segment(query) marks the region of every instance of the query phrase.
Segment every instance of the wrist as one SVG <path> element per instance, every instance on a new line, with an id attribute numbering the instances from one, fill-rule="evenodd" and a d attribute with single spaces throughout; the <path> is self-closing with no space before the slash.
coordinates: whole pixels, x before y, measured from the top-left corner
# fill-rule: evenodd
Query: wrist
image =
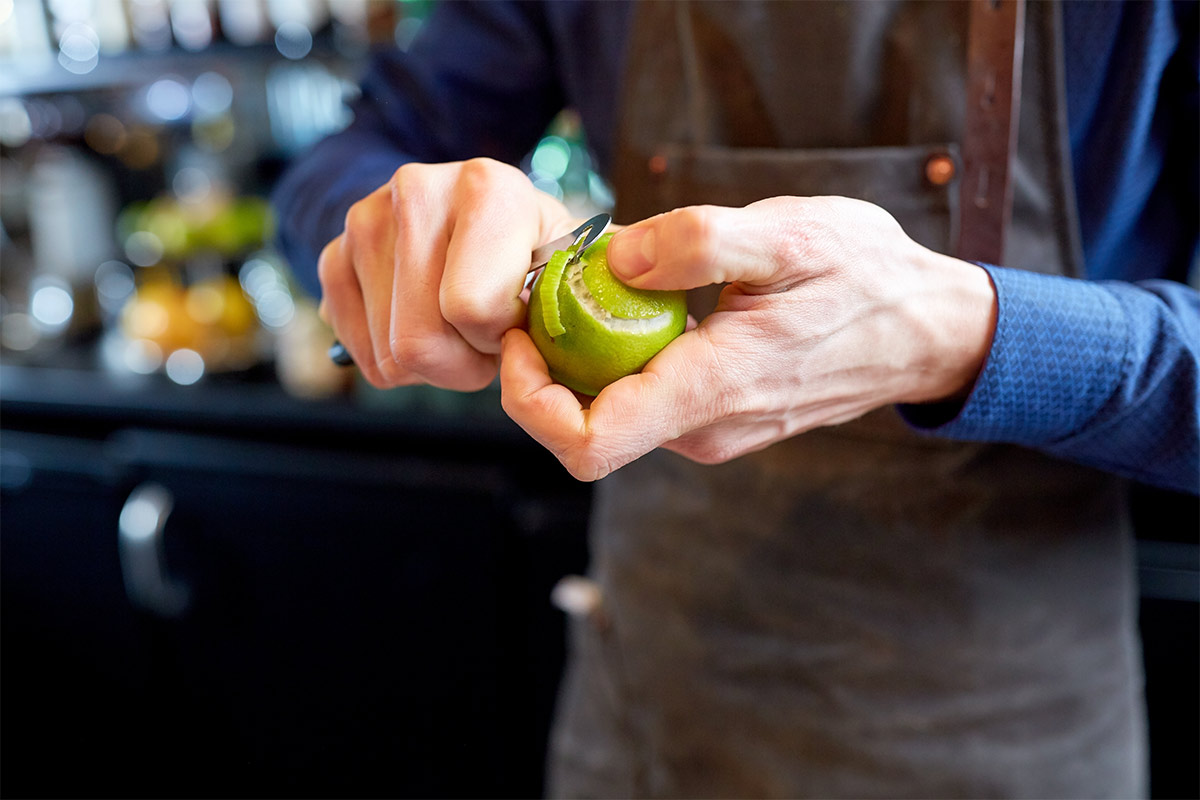
<path id="1" fill-rule="evenodd" d="M 914 318 L 921 355 L 916 373 L 918 378 L 910 394 L 901 402 L 948 404 L 961 403 L 969 396 L 987 360 L 995 333 L 997 318 L 997 292 L 987 271 L 974 264 L 922 248 L 917 257 L 919 279 L 926 290 L 922 292 L 918 313 Z"/>

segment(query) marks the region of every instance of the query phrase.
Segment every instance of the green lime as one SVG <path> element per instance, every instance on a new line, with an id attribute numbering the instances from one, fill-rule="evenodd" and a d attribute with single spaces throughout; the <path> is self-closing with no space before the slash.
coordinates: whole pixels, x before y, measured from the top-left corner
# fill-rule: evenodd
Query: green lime
<path id="1" fill-rule="evenodd" d="M 570 263 L 573 251 L 557 251 L 533 286 L 528 309 L 530 335 L 556 381 L 580 393 L 594 395 L 617 379 L 641 370 L 647 362 L 686 328 L 686 293 L 682 291 L 654 291 L 631 288 L 619 281 L 607 268 L 607 249 L 612 233 L 602 236 L 574 262 Z"/>

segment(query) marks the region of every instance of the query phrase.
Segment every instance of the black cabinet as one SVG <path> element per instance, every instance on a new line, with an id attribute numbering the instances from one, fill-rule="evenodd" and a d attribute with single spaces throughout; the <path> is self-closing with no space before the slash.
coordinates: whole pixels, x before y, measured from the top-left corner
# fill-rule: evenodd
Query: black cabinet
<path id="1" fill-rule="evenodd" d="M 187 388 L 152 382 L 130 387 L 93 373 L 2 367 L 0 371 L 0 420 L 2 691 L 1 778 L 6 796 L 112 796 L 533 797 L 541 792 L 546 739 L 563 661 L 563 618 L 548 599 L 560 577 L 584 571 L 590 492 L 500 414 L 497 398 L 484 395 L 450 410 L 413 401 L 401 407 L 369 408 L 352 402 L 303 403 L 270 386 L 214 384 Z M 1139 550 L 1153 797 L 1197 796 L 1197 643 L 1200 639 L 1200 508 L 1195 497 L 1137 489 L 1132 500 Z"/>
<path id="2" fill-rule="evenodd" d="M 375 414 L 376 425 L 357 428 L 353 411 L 300 404 L 281 413 L 278 396 L 273 412 L 256 419 L 180 414 L 170 426 L 163 408 L 95 404 L 56 421 L 53 405 L 8 403 L 3 438 L 3 752 L 5 794 L 75 796 L 536 796 L 541 790 L 545 740 L 563 657 L 563 620 L 548 599 L 559 577 L 585 569 L 588 491 L 503 421 L 454 418 L 440 431 L 422 421 Z M 152 553 L 162 573 L 139 577 L 124 546 Z M 150 497 L 166 525 L 139 528 L 129 520 Z M 49 431 L 74 425 L 71 437 Z"/>
<path id="3" fill-rule="evenodd" d="M 1167 798 L 1200 798 L 1200 772 L 1195 761 L 1200 749 L 1200 501 L 1194 496 L 1135 486 L 1131 500 L 1134 526 L 1139 535 L 1138 554 L 1141 595 L 1139 619 L 1146 679 L 1146 697 L 1150 744 L 1151 797 Z"/>

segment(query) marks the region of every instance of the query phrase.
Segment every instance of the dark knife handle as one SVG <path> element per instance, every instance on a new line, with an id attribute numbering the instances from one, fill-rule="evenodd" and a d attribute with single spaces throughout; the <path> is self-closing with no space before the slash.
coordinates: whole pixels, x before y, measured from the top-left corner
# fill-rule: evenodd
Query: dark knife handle
<path id="1" fill-rule="evenodd" d="M 338 341 L 335 341 L 328 351 L 328 356 L 333 363 L 339 366 L 351 366 L 355 364 L 353 358 L 345 346 Z"/>

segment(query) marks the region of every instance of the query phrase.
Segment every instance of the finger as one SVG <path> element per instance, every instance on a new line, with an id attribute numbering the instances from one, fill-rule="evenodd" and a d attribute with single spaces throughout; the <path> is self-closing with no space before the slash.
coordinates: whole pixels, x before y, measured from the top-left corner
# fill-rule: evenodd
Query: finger
<path id="1" fill-rule="evenodd" d="M 691 289 L 701 286 L 738 281 L 753 285 L 775 284 L 781 271 L 793 266 L 793 251 L 804 246 L 802 220 L 798 212 L 806 200 L 802 198 L 776 198 L 743 208 L 733 208 L 707 205 L 680 208 L 629 226 L 615 235 L 608 248 L 608 263 L 614 273 L 631 286 L 647 289 Z"/>
<path id="2" fill-rule="evenodd" d="M 413 165 L 404 173 L 399 173 L 393 182 L 392 209 L 397 232 L 393 248 L 392 287 L 389 297 L 386 351 L 388 359 L 401 369 L 436 387 L 472 392 L 486 386 L 496 374 L 496 356 L 477 352 L 443 316 L 439 299 L 452 223 L 444 201 L 449 182 L 446 171 L 421 165 Z"/>
<path id="3" fill-rule="evenodd" d="M 321 307 L 324 311 L 324 318 L 340 341 L 351 354 L 363 375 L 372 385 L 385 386 L 385 381 L 374 361 L 374 349 L 371 342 L 361 290 L 351 261 L 346 252 L 346 242 L 344 234 L 337 237 L 323 249 L 318 261 L 318 274 L 322 289 Z"/>
<path id="4" fill-rule="evenodd" d="M 714 398 L 720 395 L 719 384 L 711 370 L 704 372 L 709 352 L 702 333 L 694 330 L 681 335 L 650 361 L 641 372 L 627 376 L 606 387 L 591 405 L 588 423 L 595 457 L 614 470 L 691 431 L 709 425 L 716 417 Z"/>
<path id="5" fill-rule="evenodd" d="M 587 439 L 588 412 L 571 390 L 551 379 L 546 365 L 529 336 L 522 330 L 514 328 L 505 333 L 502 339 L 500 373 L 502 406 L 507 414 L 533 438 L 549 450 L 578 480 L 591 481 L 603 476 L 608 471 L 590 464 L 582 464 L 570 455 Z"/>
<path id="6" fill-rule="evenodd" d="M 570 390 L 554 382 L 528 335 L 515 329 L 505 334 L 501 362 L 502 403 L 506 412 L 535 439 L 552 452 L 578 480 L 597 480 L 693 428 L 710 422 L 705 403 L 699 395 L 708 390 L 703 382 L 692 380 L 682 368 L 696 355 L 685 338 L 700 338 L 695 334 L 684 334 L 651 361 L 642 373 L 628 376 L 606 387 L 585 409 Z"/>
<path id="7" fill-rule="evenodd" d="M 629 376 L 607 387 L 585 407 L 579 396 L 551 378 L 545 363 L 527 334 L 519 329 L 512 329 L 503 336 L 501 362 L 502 404 L 507 414 L 533 438 L 549 450 L 575 478 L 584 481 L 598 480 L 653 449 L 672 436 L 654 432 L 672 429 L 670 425 L 649 424 L 649 418 L 640 416 L 637 383 L 642 376 Z M 597 417 L 596 408 L 605 408 L 604 412 Z"/>
<path id="8" fill-rule="evenodd" d="M 541 203 L 525 176 L 512 169 L 484 159 L 465 163 L 456 188 L 457 211 L 447 252 L 439 299 L 442 315 L 472 347 L 483 353 L 498 353 L 503 332 L 521 323 L 526 308 L 519 298 L 530 263 L 530 253 L 541 241 L 543 224 Z"/>
<path id="9" fill-rule="evenodd" d="M 343 341 L 366 376 L 373 384 L 385 387 L 414 382 L 413 376 L 396 364 L 390 355 L 389 338 L 394 271 L 393 267 L 396 233 L 390 214 L 390 191 L 386 185 L 351 206 L 347 214 L 343 250 L 348 254 L 359 289 L 358 294 L 369 347 L 355 348 L 351 341 Z M 362 339 L 361 334 L 356 331 L 355 341 Z"/>

